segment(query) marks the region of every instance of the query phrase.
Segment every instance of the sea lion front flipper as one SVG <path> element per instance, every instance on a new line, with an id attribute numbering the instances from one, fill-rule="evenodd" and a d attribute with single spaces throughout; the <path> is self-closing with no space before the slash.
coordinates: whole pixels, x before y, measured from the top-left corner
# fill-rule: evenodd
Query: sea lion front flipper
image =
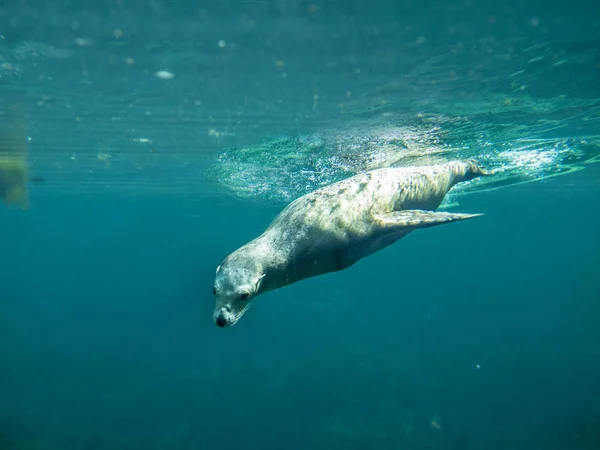
<path id="1" fill-rule="evenodd" d="M 469 219 L 481 216 L 484 214 L 472 214 L 452 213 L 435 211 L 417 210 L 405 210 L 401 211 L 395 211 L 388 213 L 376 215 L 375 218 L 384 228 L 410 228 L 415 229 L 422 228 L 426 228 L 452 222 Z"/>

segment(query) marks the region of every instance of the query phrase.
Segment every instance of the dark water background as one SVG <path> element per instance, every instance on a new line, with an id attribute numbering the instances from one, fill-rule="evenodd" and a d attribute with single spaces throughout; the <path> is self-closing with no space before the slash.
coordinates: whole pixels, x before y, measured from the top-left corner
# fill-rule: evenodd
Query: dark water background
<path id="1" fill-rule="evenodd" d="M 50 448 L 290 448 L 422 448 L 429 441 L 437 448 L 597 448 L 600 383 L 598 280 L 598 169 L 586 176 L 566 176 L 550 182 L 469 197 L 460 210 L 485 212 L 483 219 L 415 233 L 396 245 L 342 273 L 308 280 L 260 299 L 236 327 L 224 331 L 211 324 L 213 271 L 220 258 L 259 232 L 276 211 L 254 209 L 229 199 L 210 203 L 142 198 L 130 202 L 108 195 L 99 202 L 75 196 L 46 200 L 25 215 L 2 210 L 3 254 L 0 281 L 4 289 L 1 321 L 1 413 L 4 439 L 31 439 L 37 449 L 44 440 Z M 405 435 L 405 422 L 414 414 L 414 432 Z M 429 425 L 436 416 L 443 427 L 439 433 Z M 200 218 L 185 217 L 195 211 Z"/>
<path id="2" fill-rule="evenodd" d="M 580 0 L 567 2 L 206 2 L 200 30 L 187 2 L 100 2 L 83 7 L 74 2 L 5 2 L 1 10 L 4 60 L 14 66 L 3 74 L 2 92 L 24 92 L 32 117 L 31 165 L 48 182 L 31 186 L 31 210 L 0 208 L 0 449 L 448 449 L 600 449 L 600 214 L 600 165 L 591 164 L 583 171 L 536 183 L 462 197 L 459 211 L 484 213 L 484 218 L 417 232 L 346 271 L 304 281 L 261 297 L 236 326 L 222 331 L 211 322 L 213 272 L 224 256 L 261 232 L 278 211 L 280 206 L 240 201 L 194 179 L 206 158 L 224 145 L 244 144 L 297 127 L 311 129 L 332 112 L 348 88 L 377 86 L 410 64 L 410 52 L 380 62 L 377 50 L 392 54 L 397 41 L 427 35 L 426 53 L 450 39 L 464 40 L 519 38 L 592 47 L 600 40 L 598 2 Z M 589 98 L 599 93 L 593 78 L 557 79 L 540 79 L 536 94 L 540 98 L 553 86 Z M 242 40 L 247 47 L 228 59 L 213 55 L 219 38 L 235 42 L 241 16 L 251 14 L 260 26 Z M 206 38 L 205 60 L 187 64 L 173 55 L 195 33 Z M 41 48 L 39 40 L 60 48 L 83 34 L 101 43 L 72 57 Z M 132 138 L 146 136 L 151 130 L 161 164 L 130 143 Z M 319 63 L 351 47 L 357 59 L 326 70 Z M 108 37 L 117 25 L 132 36 L 130 44 L 114 47 Z M 345 76 L 344 64 L 361 66 L 367 75 L 359 81 Z M 113 55 L 136 57 L 136 68 L 109 64 Z M 147 42 L 164 40 L 168 34 L 171 44 L 156 55 L 147 50 Z M 171 85 L 151 75 L 164 66 L 177 74 Z M 472 99 L 489 87 L 480 85 L 456 89 Z M 25 40 L 37 40 L 34 54 L 13 51 Z M 113 152 L 113 167 L 99 166 L 98 152 Z M 286 55 L 287 85 L 273 63 Z M 179 195 L 166 195 L 158 188 L 177 184 Z M 212 129 L 226 130 L 232 134 L 215 141 Z M 313 22 L 305 22 L 312 4 L 319 6 Z M 452 91 L 434 93 L 429 86 L 427 96 L 452 97 Z M 318 111 L 314 111 L 314 86 L 321 93 Z M 323 35 L 340 35 L 324 44 Z M 138 186 L 140 191 L 113 186 Z"/>

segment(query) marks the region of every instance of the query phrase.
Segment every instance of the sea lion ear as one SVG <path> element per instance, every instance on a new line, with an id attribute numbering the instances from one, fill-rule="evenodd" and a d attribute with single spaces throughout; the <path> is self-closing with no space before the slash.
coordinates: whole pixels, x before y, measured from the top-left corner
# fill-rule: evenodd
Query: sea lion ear
<path id="1" fill-rule="evenodd" d="M 255 291 L 258 291 L 260 284 L 262 280 L 265 276 L 265 274 L 261 274 L 257 279 L 255 283 Z"/>

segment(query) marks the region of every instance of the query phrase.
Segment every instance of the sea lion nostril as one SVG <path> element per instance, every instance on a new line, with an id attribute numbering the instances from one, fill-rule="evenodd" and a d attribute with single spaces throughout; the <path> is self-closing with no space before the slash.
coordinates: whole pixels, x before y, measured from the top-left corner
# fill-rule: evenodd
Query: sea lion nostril
<path id="1" fill-rule="evenodd" d="M 222 327 L 224 327 L 226 325 L 226 321 L 224 317 L 220 315 L 220 316 L 217 317 L 216 322 L 217 326 Z"/>

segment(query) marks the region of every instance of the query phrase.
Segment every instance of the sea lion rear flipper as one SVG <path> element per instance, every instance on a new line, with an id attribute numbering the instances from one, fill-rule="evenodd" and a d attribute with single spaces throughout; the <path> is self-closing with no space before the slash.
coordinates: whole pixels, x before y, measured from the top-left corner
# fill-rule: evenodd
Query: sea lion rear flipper
<path id="1" fill-rule="evenodd" d="M 376 215 L 374 219 L 378 220 L 383 227 L 400 228 L 411 228 L 415 229 L 422 228 L 426 228 L 456 221 L 469 219 L 481 216 L 483 214 L 468 214 L 454 213 L 420 210 L 404 210 L 402 211 L 396 211 L 384 214 Z"/>

